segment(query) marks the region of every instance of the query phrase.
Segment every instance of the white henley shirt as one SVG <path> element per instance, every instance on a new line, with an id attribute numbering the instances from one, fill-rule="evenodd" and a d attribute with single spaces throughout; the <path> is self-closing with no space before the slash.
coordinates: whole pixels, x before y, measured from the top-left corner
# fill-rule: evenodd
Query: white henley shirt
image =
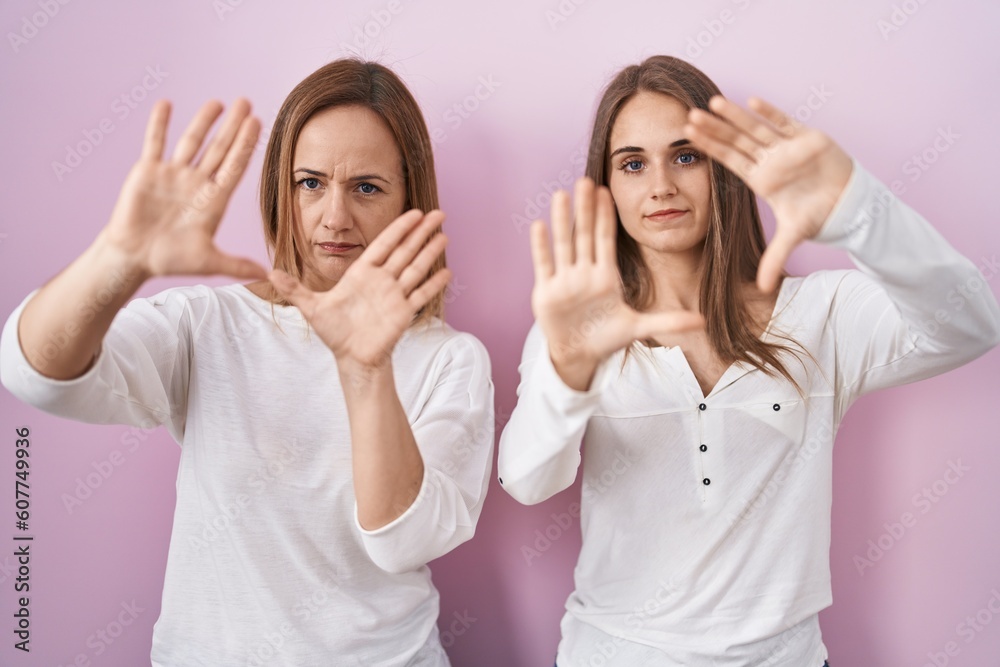
<path id="1" fill-rule="evenodd" d="M 675 666 L 696 667 L 821 667 L 827 656 L 816 614 L 832 603 L 829 560 L 832 490 L 832 450 L 837 430 L 850 404 L 866 393 L 935 376 L 975 359 L 1000 342 L 1000 307 L 974 264 L 951 247 L 933 227 L 854 161 L 851 178 L 816 240 L 846 250 L 859 270 L 825 270 L 783 280 L 774 312 L 762 339 L 779 342 L 775 334 L 791 336 L 814 356 L 780 357 L 809 399 L 804 401 L 785 378 L 772 378 L 744 363 L 733 363 L 706 397 L 679 347 L 639 349 L 623 364 L 623 351 L 602 363 L 588 392 L 567 388 L 553 369 L 543 334 L 536 322 L 524 346 L 517 405 L 501 437 L 498 464 L 500 482 L 515 499 L 526 504 L 539 503 L 573 484 L 583 458 L 581 512 L 582 548 L 575 571 L 575 589 L 567 601 L 557 659 L 559 667 Z"/>

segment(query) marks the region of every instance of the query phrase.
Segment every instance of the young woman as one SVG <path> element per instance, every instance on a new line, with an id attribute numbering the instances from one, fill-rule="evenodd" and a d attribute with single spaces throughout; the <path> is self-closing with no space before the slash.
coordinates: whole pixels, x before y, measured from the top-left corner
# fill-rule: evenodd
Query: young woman
<path id="1" fill-rule="evenodd" d="M 975 359 L 1000 341 L 1000 308 L 989 289 L 964 291 L 961 307 L 948 297 L 978 277 L 977 268 L 823 133 L 804 127 L 762 100 L 750 99 L 753 114 L 728 101 L 701 71 L 676 58 L 657 56 L 619 72 L 598 104 L 585 179 L 576 183 L 572 231 L 569 196 L 561 192 L 551 203 L 552 250 L 542 221 L 535 221 L 531 237 L 536 276 L 532 302 L 536 320 L 524 348 L 518 403 L 502 435 L 498 462 L 501 485 L 522 504 L 539 503 L 571 485 L 583 458 L 581 518 L 583 542 L 558 648 L 558 667 L 771 665 L 821 667 L 827 659 L 816 614 L 831 603 L 829 558 L 832 448 L 838 426 L 850 405 L 865 393 L 934 376 Z M 819 271 L 804 277 L 788 277 L 782 267 L 794 247 L 807 238 L 847 250 L 859 270 Z M 775 239 L 765 248 L 754 192 L 774 208 Z"/>
<path id="2" fill-rule="evenodd" d="M 13 312 L 2 337 L 3 384 L 21 399 L 55 414 L 87 422 L 165 426 L 182 447 L 174 518 L 160 616 L 153 631 L 153 665 L 448 665 L 437 636 L 438 597 L 425 564 L 472 537 L 487 488 L 493 437 L 492 383 L 486 350 L 473 336 L 453 331 L 441 319 L 447 272 L 430 141 L 419 108 L 401 80 L 381 65 L 343 59 L 318 69 L 292 91 L 279 112 L 267 148 L 260 193 L 264 232 L 276 269 L 269 275 L 253 262 L 224 255 L 213 244 L 214 233 L 258 138 L 259 126 L 246 101 L 238 100 L 200 157 L 196 157 L 222 105 L 206 103 L 188 127 L 169 159 L 163 157 L 170 105 L 160 101 L 152 111 L 141 157 L 128 176 L 110 220 L 90 248 Z M 154 275 L 221 274 L 258 281 L 221 287 L 185 286 L 129 302 L 139 286 Z"/>

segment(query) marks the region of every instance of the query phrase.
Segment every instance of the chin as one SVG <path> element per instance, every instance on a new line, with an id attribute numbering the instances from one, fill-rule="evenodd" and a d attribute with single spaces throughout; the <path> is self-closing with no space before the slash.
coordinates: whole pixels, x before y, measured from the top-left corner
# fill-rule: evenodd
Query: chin
<path id="1" fill-rule="evenodd" d="M 671 230 L 658 233 L 654 236 L 636 240 L 637 244 L 648 251 L 665 254 L 688 253 L 704 247 L 704 237 L 695 238 L 686 230 Z"/>

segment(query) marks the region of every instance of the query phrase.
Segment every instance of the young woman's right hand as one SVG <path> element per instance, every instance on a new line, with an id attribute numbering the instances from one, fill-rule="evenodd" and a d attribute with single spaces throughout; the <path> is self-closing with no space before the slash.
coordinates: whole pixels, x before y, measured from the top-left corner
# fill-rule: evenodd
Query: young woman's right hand
<path id="1" fill-rule="evenodd" d="M 150 115 L 141 156 L 127 176 L 109 222 L 101 234 L 105 244 L 123 256 L 142 279 L 160 275 L 206 275 L 221 274 L 243 279 L 266 279 L 266 270 L 253 261 L 228 255 L 218 250 L 212 241 L 230 197 L 247 166 L 259 136 L 260 122 L 250 115 L 250 103 L 244 99 L 237 99 L 219 130 L 211 140 L 200 160 L 194 161 L 211 127 L 222 111 L 222 103 L 211 101 L 202 106 L 181 137 L 170 159 L 162 159 L 171 107 L 168 101 L 157 101 Z"/>
<path id="2" fill-rule="evenodd" d="M 575 184 L 574 203 L 576 217 L 575 238 L 572 230 L 569 196 L 564 190 L 554 193 L 551 206 L 553 249 L 550 249 L 546 226 L 542 220 L 536 220 L 531 226 L 531 244 L 535 275 L 532 303 L 533 312 L 548 342 L 551 360 L 556 371 L 568 386 L 581 391 L 587 389 L 599 364 L 611 355 L 638 340 L 696 329 L 704 326 L 702 315 L 685 311 L 666 313 L 641 313 L 626 304 L 616 258 L 617 221 L 610 191 L 605 187 L 596 188 L 591 178 L 581 178 Z"/>

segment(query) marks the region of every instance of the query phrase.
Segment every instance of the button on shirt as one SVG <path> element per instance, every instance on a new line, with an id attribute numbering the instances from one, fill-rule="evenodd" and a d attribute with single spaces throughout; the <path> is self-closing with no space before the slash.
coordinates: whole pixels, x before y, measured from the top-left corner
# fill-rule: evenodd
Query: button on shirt
<path id="1" fill-rule="evenodd" d="M 543 334 L 536 323 L 524 346 L 518 403 L 502 435 L 498 463 L 505 490 L 522 503 L 539 503 L 573 484 L 582 456 L 581 551 L 575 573 L 575 589 L 567 601 L 558 658 L 559 667 L 659 665 L 730 667 L 761 664 L 792 667 L 819 665 L 828 657 L 815 615 L 832 602 L 829 561 L 833 441 L 845 412 L 857 398 L 872 391 L 928 378 L 967 363 L 1000 342 L 1000 307 L 989 288 L 967 293 L 961 309 L 948 302 L 949 291 L 980 275 L 973 263 L 954 250 L 922 217 L 901 202 L 855 161 L 850 180 L 816 240 L 848 251 L 858 270 L 826 270 L 783 280 L 763 340 L 783 342 L 777 335 L 791 336 L 813 356 L 782 354 L 782 362 L 803 389 L 804 398 L 783 377 L 773 378 L 742 362 L 732 364 L 706 397 L 680 348 L 635 347 L 627 359 L 622 351 L 602 363 L 586 393 L 567 388 L 553 369 Z M 934 322 L 935 312 L 945 308 L 950 316 L 944 324 Z"/>

